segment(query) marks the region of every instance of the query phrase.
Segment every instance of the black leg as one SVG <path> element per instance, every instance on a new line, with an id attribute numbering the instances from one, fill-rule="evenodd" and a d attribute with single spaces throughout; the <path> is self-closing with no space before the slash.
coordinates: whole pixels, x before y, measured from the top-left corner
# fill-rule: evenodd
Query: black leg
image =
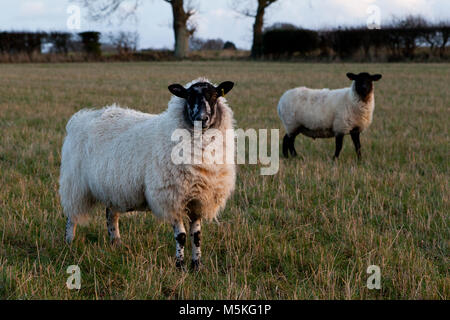
<path id="1" fill-rule="evenodd" d="M 343 145 L 343 141 L 344 135 L 340 134 L 338 134 L 335 139 L 335 143 L 336 147 L 334 157 L 333 159 L 336 160 L 338 158 L 341 151 Z"/>
<path id="2" fill-rule="evenodd" d="M 283 154 L 285 158 L 288 158 L 288 153 L 290 141 L 288 134 L 285 134 L 284 139 L 283 137 L 282 150 Z"/>
<path id="3" fill-rule="evenodd" d="M 290 143 L 289 146 L 289 150 L 291 154 L 293 157 L 297 156 L 297 153 L 295 149 L 295 140 L 296 138 L 300 133 L 303 127 L 300 126 L 293 132 L 289 134 Z"/>
<path id="4" fill-rule="evenodd" d="M 297 137 L 297 133 L 294 133 L 290 135 L 286 134 L 283 139 L 283 147 L 282 145 L 283 153 L 284 157 L 288 158 L 290 152 L 292 157 L 298 156 L 294 146 L 296 135 Z"/>
<path id="5" fill-rule="evenodd" d="M 297 156 L 297 152 L 296 152 L 294 144 L 295 144 L 295 139 L 297 135 L 298 134 L 296 134 L 291 137 L 290 138 L 290 143 L 289 147 L 291 154 L 292 157 L 296 157 Z"/>
<path id="6" fill-rule="evenodd" d="M 360 132 L 357 130 L 353 130 L 350 132 L 352 140 L 354 144 L 355 150 L 357 154 L 358 160 L 361 160 L 361 151 L 360 136 Z"/>

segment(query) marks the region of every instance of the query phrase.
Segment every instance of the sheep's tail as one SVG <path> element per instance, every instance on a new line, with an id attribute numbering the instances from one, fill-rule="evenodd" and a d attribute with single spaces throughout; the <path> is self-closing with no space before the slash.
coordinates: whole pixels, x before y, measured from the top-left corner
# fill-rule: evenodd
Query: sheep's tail
<path id="1" fill-rule="evenodd" d="M 282 103 L 281 102 L 281 98 L 277 105 L 277 112 L 279 117 L 281 118 L 281 107 Z"/>
<path id="2" fill-rule="evenodd" d="M 81 176 L 76 173 L 71 174 L 67 168 L 62 167 L 61 171 L 59 192 L 64 214 L 69 220 L 76 224 L 86 225 L 88 223 L 90 216 L 89 212 L 90 212 L 95 202 Z"/>
<path id="3" fill-rule="evenodd" d="M 95 201 L 93 199 L 90 193 L 89 187 L 80 171 L 80 160 L 77 155 L 77 149 L 70 136 L 65 139 L 62 152 L 61 166 L 59 184 L 59 193 L 64 213 L 67 218 L 74 223 L 85 225 L 89 219 L 89 213 Z"/>
<path id="4" fill-rule="evenodd" d="M 88 184 L 82 171 L 82 162 L 85 155 L 80 134 L 82 127 L 92 120 L 92 113 L 97 111 L 87 109 L 83 109 L 74 114 L 70 119 L 66 127 L 67 134 L 64 140 L 61 157 L 61 163 L 59 183 L 59 193 L 64 214 L 72 222 L 78 224 L 87 224 L 90 216 L 89 214 L 95 201 L 91 195 Z"/>
<path id="5" fill-rule="evenodd" d="M 284 128 L 285 128 L 286 132 L 287 132 L 286 124 L 285 122 L 285 118 L 283 114 L 282 113 L 282 109 L 284 105 L 284 104 L 281 98 L 280 99 L 277 106 L 277 112 L 278 116 L 280 119 Z"/>

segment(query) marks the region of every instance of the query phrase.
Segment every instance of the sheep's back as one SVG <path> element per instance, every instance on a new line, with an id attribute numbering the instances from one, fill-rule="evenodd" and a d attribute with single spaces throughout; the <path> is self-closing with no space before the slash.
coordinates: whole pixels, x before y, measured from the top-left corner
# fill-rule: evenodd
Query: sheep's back
<path id="1" fill-rule="evenodd" d="M 93 197 L 107 205 L 122 211 L 136 208 L 145 204 L 144 189 L 145 168 L 152 159 L 152 140 L 147 138 L 144 128 L 157 125 L 158 116 L 147 114 L 132 110 L 112 106 L 97 110 L 83 110 L 74 115 L 68 126 L 67 140 L 76 140 L 80 154 L 73 154 L 78 158 L 81 171 Z"/>
<path id="2" fill-rule="evenodd" d="M 320 89 L 311 89 L 304 87 L 290 89 L 281 97 L 279 107 L 279 114 L 286 128 L 287 132 L 291 133 L 301 126 L 311 130 L 328 129 L 332 129 L 337 104 L 341 95 L 338 90 Z"/>

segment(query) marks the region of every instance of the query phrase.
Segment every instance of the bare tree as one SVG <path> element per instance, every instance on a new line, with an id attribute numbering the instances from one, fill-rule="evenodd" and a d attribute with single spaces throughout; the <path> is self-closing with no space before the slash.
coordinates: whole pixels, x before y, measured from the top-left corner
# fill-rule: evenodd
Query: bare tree
<path id="1" fill-rule="evenodd" d="M 184 58 L 188 56 L 189 50 L 189 39 L 195 31 L 195 25 L 189 23 L 189 19 L 196 13 L 192 6 L 191 2 L 188 3 L 186 9 L 185 9 L 183 0 L 163 0 L 172 5 L 173 21 L 173 26 L 175 38 L 175 56 L 179 58 Z"/>
<path id="2" fill-rule="evenodd" d="M 278 0 L 251 0 L 252 2 L 255 1 L 258 3 L 256 9 L 249 8 L 249 1 L 244 1 L 235 0 L 232 4 L 234 10 L 248 17 L 254 18 L 253 31 L 253 39 L 251 51 L 251 55 L 254 59 L 262 56 L 263 48 L 263 38 L 264 16 L 267 8 Z M 242 9 L 242 3 L 244 3 L 244 9 Z"/>
<path id="3" fill-rule="evenodd" d="M 127 56 L 131 54 L 136 51 L 137 46 L 139 37 L 137 32 L 127 32 L 121 31 L 117 33 L 110 33 L 108 36 L 110 43 L 116 48 L 119 55 L 123 56 Z"/>
<path id="4" fill-rule="evenodd" d="M 183 0 L 163 0 L 171 5 L 173 16 L 173 27 L 175 38 L 175 56 L 179 58 L 184 58 L 188 56 L 189 50 L 189 38 L 195 31 L 195 26 L 190 19 L 195 13 L 195 10 L 193 9 L 192 0 L 185 1 Z M 93 20 L 101 20 L 112 19 L 112 17 L 116 15 L 120 22 L 121 22 L 131 17 L 134 17 L 137 9 L 141 3 L 141 0 L 71 0 L 80 3 L 88 9 L 90 18 Z"/>

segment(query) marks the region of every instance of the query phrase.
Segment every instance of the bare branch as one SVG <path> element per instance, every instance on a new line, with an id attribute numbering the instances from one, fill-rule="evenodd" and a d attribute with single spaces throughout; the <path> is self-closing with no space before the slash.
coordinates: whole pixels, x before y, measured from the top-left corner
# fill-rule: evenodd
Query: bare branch
<path id="1" fill-rule="evenodd" d="M 274 3 L 278 1 L 279 0 L 256 0 L 246 1 L 232 0 L 230 6 L 234 11 L 238 13 L 247 17 L 251 17 L 254 18 L 258 15 L 258 11 L 264 10 L 268 7 Z M 251 6 L 250 3 L 251 2 L 258 4 L 252 8 L 248 7 Z M 245 7 L 243 9 L 242 5 L 244 3 Z"/>
<path id="2" fill-rule="evenodd" d="M 99 21 L 106 20 L 110 23 L 112 23 L 112 20 L 117 19 L 119 24 L 131 18 L 136 19 L 136 13 L 137 9 L 141 3 L 141 0 L 70 0 L 71 2 L 75 2 L 80 4 L 87 9 L 88 13 L 89 19 L 95 21 Z"/>
<path id="3" fill-rule="evenodd" d="M 229 2 L 229 7 L 234 11 L 244 16 L 254 18 L 256 15 L 255 11 L 257 10 L 254 8 L 249 8 L 250 4 L 250 2 L 249 1 L 231 0 L 230 4 Z M 242 5 L 244 2 L 245 7 L 242 7 Z"/>
<path id="4" fill-rule="evenodd" d="M 260 0 L 261 3 L 262 1 L 264 8 L 270 7 L 269 6 L 279 0 Z"/>

